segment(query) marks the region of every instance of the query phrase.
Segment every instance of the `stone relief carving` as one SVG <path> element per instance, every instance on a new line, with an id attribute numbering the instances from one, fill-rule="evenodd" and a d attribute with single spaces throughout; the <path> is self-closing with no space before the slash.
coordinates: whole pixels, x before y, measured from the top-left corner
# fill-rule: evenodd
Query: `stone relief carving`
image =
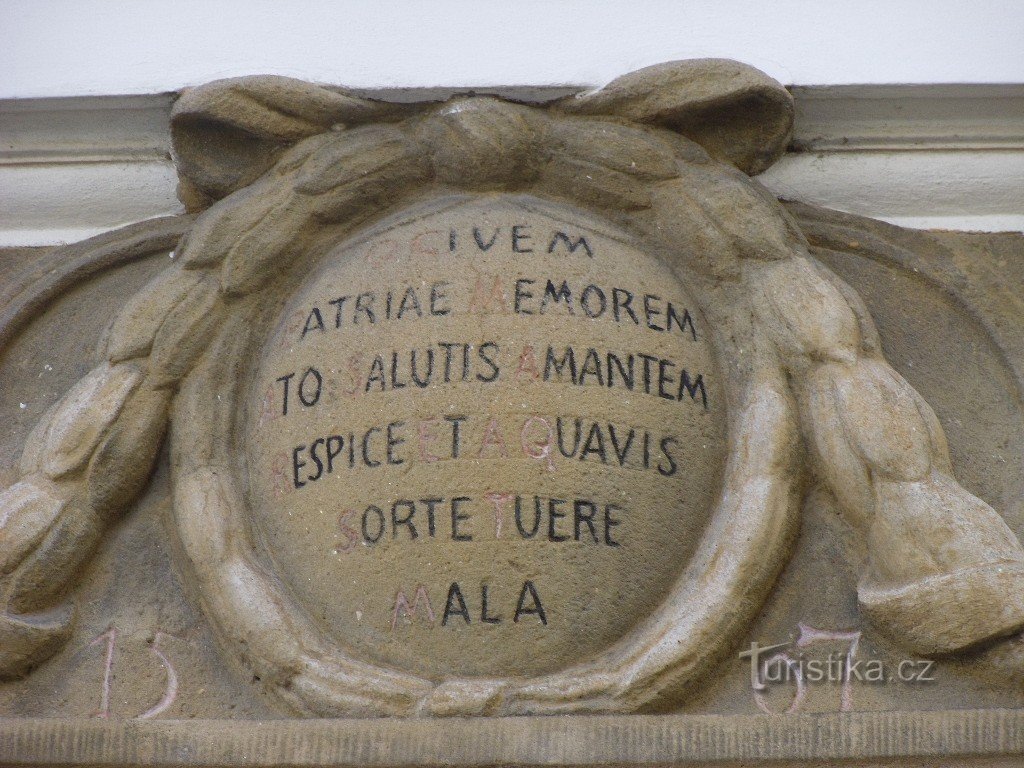
<path id="1" fill-rule="evenodd" d="M 18 479 L 0 494 L 0 674 L 23 675 L 63 647 L 73 624 L 75 576 L 145 486 L 166 439 L 169 441 L 178 564 L 228 655 L 244 664 L 288 713 L 325 716 L 517 715 L 671 709 L 736 645 L 785 568 L 800 522 L 801 502 L 811 477 L 832 493 L 868 555 L 856 592 L 863 616 L 909 650 L 927 657 L 966 651 L 1024 628 L 1024 549 L 998 513 L 956 482 L 942 427 L 928 403 L 886 362 L 870 315 L 858 294 L 811 254 L 803 225 L 750 176 L 767 168 L 786 149 L 793 104 L 784 88 L 753 69 L 732 62 L 673 62 L 632 73 L 603 88 L 543 105 L 526 105 L 481 95 L 439 103 L 383 104 L 353 93 L 270 76 L 220 81 L 184 93 L 171 116 L 181 196 L 194 216 L 175 248 L 173 262 L 143 290 L 128 298 L 97 349 L 97 365 L 52 406 L 25 442 Z M 562 535 L 615 548 L 615 526 L 641 544 L 626 568 L 639 569 L 645 561 L 669 581 L 578 659 L 567 651 L 573 629 L 552 646 L 554 666 L 530 662 L 547 641 L 535 637 L 509 658 L 505 674 L 487 663 L 487 644 L 466 634 L 467 672 L 374 649 L 376 636 L 328 612 L 318 584 L 326 573 L 372 579 L 392 571 L 370 564 L 345 568 L 344 541 L 330 565 L 281 543 L 300 529 L 278 528 L 284 512 L 323 512 L 327 492 L 310 480 L 331 458 L 390 472 L 388 512 L 366 502 L 350 520 L 363 555 L 386 534 L 394 541 L 434 538 L 436 510 L 450 542 L 459 542 L 462 516 L 455 498 L 395 512 L 404 495 L 420 493 L 415 468 L 392 469 L 392 448 L 403 440 L 389 426 L 419 418 L 419 467 L 450 476 L 452 496 L 493 509 L 496 539 L 524 504 L 535 510 L 534 533 L 544 510 L 551 543 Z M 647 460 L 625 472 L 629 449 L 617 443 L 618 469 L 604 467 L 605 449 L 587 442 L 602 473 L 644 505 L 635 518 L 569 495 L 599 482 L 594 474 L 556 475 L 548 460 L 559 419 L 581 401 L 611 424 L 657 425 L 679 418 L 676 443 L 661 443 L 662 474 Z M 582 572 L 525 555 L 502 575 L 518 579 L 501 617 L 454 587 L 432 602 L 416 581 L 397 588 L 391 627 L 419 610 L 467 624 L 479 620 L 548 624 L 532 573 L 563 569 L 565 583 L 578 587 Z M 356 389 L 385 396 L 320 403 L 326 384 L 315 362 L 342 342 L 323 340 L 329 329 L 358 323 L 361 342 L 336 348 L 368 360 Z M 381 349 L 431 348 L 446 383 L 471 381 L 454 394 L 432 381 L 407 412 L 396 396 L 399 356 L 383 359 L 376 379 L 375 354 Z M 539 298 L 577 309 L 550 326 L 528 317 L 531 281 L 489 282 L 517 268 L 488 252 L 499 236 L 510 254 L 531 254 Z M 499 418 L 476 420 L 488 407 L 526 400 L 515 414 L 527 470 L 514 462 L 487 463 L 506 449 L 495 436 Z M 685 454 L 698 492 L 685 506 L 670 482 L 668 446 L 699 444 L 706 453 Z M 387 334 L 376 318 L 435 313 L 454 333 L 441 340 L 422 327 Z M 506 312 L 462 317 L 444 293 L 469 295 L 481 285 Z M 403 289 L 360 309 L 355 288 L 361 277 Z M 365 419 L 361 442 L 312 427 L 337 418 Z M 483 441 L 474 460 L 455 466 L 459 428 Z M 5 339 L 37 308 L 32 302 L 14 303 L 2 327 Z M 331 493 L 359 497 L 368 474 L 334 482 Z M 267 480 L 283 447 L 285 492 Z M 662 539 L 664 527 L 682 519 L 692 536 Z M 572 506 L 572 525 L 558 528 L 558 502 Z M 388 567 L 434 569 L 398 554 Z M 499 558 L 431 548 L 434 557 Z M 355 290 L 347 308 L 326 290 Z M 556 399 L 547 399 L 548 374 L 559 377 Z M 326 530 L 320 523 L 300 535 L 312 542 Z M 455 349 L 461 374 L 447 373 Z"/>

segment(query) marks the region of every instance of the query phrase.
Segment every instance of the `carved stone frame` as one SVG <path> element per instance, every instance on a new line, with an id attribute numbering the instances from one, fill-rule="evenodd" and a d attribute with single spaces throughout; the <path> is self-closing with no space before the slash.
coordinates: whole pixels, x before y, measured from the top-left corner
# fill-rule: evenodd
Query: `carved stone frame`
<path id="1" fill-rule="evenodd" d="M 758 609 L 784 563 L 797 523 L 801 446 L 806 444 L 815 473 L 868 543 L 869 556 L 857 594 L 865 616 L 922 656 L 953 653 L 1012 635 L 1024 627 L 1024 549 L 996 511 L 955 482 L 942 429 L 928 404 L 886 363 L 873 325 L 858 296 L 810 256 L 803 232 L 772 195 L 745 174 L 764 169 L 784 148 L 793 110 L 784 88 L 735 62 L 673 62 L 626 76 L 603 89 L 536 108 L 480 96 L 412 107 L 374 102 L 351 94 L 278 77 L 213 83 L 181 97 L 172 120 L 184 199 L 201 212 L 178 246 L 174 264 L 127 302 L 99 347 L 99 363 L 39 420 L 21 457 L 19 480 L 0 492 L 2 607 L 0 614 L 0 676 L 20 675 L 56 651 L 68 637 L 74 613 L 63 595 L 113 519 L 127 510 L 145 485 L 171 420 L 174 506 L 186 567 L 223 643 L 256 672 L 265 687 L 298 713 L 313 715 L 446 715 L 629 711 L 672 703 L 729 648 Z M 591 211 L 630 233 L 692 288 L 713 328 L 728 400 L 730 453 L 720 501 L 696 555 L 659 611 L 590 663 L 535 678 L 426 680 L 352 659 L 322 637 L 261 564 L 248 529 L 234 439 L 238 386 L 260 302 L 286 276 L 382 213 L 402 210 L 420 200 L 464 194 L 516 193 L 561 201 Z"/>
<path id="2" fill-rule="evenodd" d="M 732 374 L 723 381 L 731 413 L 729 442 L 732 447 L 717 505 L 697 552 L 660 608 L 636 630 L 591 661 L 533 678 L 428 680 L 353 659 L 343 648 L 326 639 L 260 562 L 249 527 L 237 431 L 241 397 L 246 393 L 246 361 L 256 356 L 267 329 L 258 322 L 256 303 L 234 309 L 231 326 L 220 329 L 211 351 L 191 375 L 175 406 L 174 424 L 188 426 L 173 443 L 175 519 L 210 617 L 223 640 L 256 670 L 266 688 L 298 712 L 313 715 L 512 714 L 631 711 L 665 698 L 675 698 L 726 652 L 761 605 L 785 560 L 797 525 L 801 478 L 797 417 L 781 365 L 768 352 L 770 345 L 754 344 L 743 354 L 722 344 L 724 340 L 750 335 L 735 320 L 751 315 L 742 290 L 730 293 L 739 306 L 700 306 L 718 321 L 715 344 Z M 212 448 L 200 463 L 193 460 L 196 444 Z M 675 262 L 672 269 L 686 283 L 686 266 Z M 677 252 L 688 252 L 691 244 L 679 241 Z M 608 214 L 592 204 L 587 207 L 598 214 Z"/>

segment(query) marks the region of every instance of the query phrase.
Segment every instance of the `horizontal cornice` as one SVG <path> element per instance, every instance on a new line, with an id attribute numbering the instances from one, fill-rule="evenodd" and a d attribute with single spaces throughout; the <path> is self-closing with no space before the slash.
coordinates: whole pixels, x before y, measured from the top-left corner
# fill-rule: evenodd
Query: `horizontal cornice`
<path id="1" fill-rule="evenodd" d="M 986 230 L 1024 230 L 1024 85 L 878 85 L 793 88 L 797 118 L 790 153 L 760 179 L 780 197 L 810 202 L 910 226 Z M 181 211 L 174 192 L 176 182 L 167 127 L 174 94 L 0 100 L 0 245 L 36 245 L 77 240 L 129 222 Z M 473 89 L 536 103 L 581 90 L 573 87 L 503 88 Z M 398 101 L 435 100 L 459 93 L 456 89 L 390 89 L 364 92 L 369 96 Z"/>

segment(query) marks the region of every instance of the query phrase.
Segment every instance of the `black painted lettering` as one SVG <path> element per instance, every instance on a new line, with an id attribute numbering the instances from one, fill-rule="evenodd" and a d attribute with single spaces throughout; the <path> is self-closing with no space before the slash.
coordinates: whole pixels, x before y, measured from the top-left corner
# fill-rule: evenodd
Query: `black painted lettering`
<path id="1" fill-rule="evenodd" d="M 581 386 L 585 385 L 587 375 L 594 377 L 598 386 L 604 386 L 602 368 L 597 351 L 593 348 L 588 348 L 587 352 L 580 370 L 579 378 L 576 383 Z"/>
<path id="2" fill-rule="evenodd" d="M 565 352 L 560 360 L 555 355 L 554 349 L 549 346 L 547 351 L 543 378 L 545 382 L 551 379 L 551 373 L 553 368 L 560 381 L 564 369 L 568 366 L 571 383 L 577 382 L 577 370 L 574 353 L 572 347 L 566 347 Z"/>
<path id="3" fill-rule="evenodd" d="M 514 225 L 512 228 L 512 251 L 516 253 L 532 253 L 534 249 L 527 247 L 521 247 L 521 244 L 533 238 L 525 231 L 529 229 L 528 225 Z"/>
<path id="4" fill-rule="evenodd" d="M 397 315 L 397 319 L 401 320 L 403 316 L 406 312 L 414 312 L 417 317 L 421 318 L 423 314 L 419 299 L 414 287 L 409 286 L 404 293 L 400 303 Z"/>
<path id="5" fill-rule="evenodd" d="M 444 316 L 450 314 L 452 308 L 443 304 L 448 298 L 445 289 L 451 284 L 447 281 L 439 281 L 431 284 L 429 303 L 429 311 L 431 316 Z"/>
<path id="6" fill-rule="evenodd" d="M 310 367 L 305 372 L 299 382 L 298 393 L 300 402 L 306 407 L 312 407 L 319 401 L 322 391 L 323 383 L 323 379 L 320 373 L 317 369 Z"/>
<path id="7" fill-rule="evenodd" d="M 379 383 L 379 391 L 385 391 L 386 385 L 386 380 L 384 370 L 384 366 L 382 357 L 378 355 L 374 359 L 370 367 L 370 371 L 366 381 L 364 391 L 369 392 L 374 382 Z"/>
<path id="8" fill-rule="evenodd" d="M 336 435 L 329 436 L 326 440 L 327 473 L 333 472 L 334 463 L 334 459 L 340 455 L 343 449 L 345 439 L 341 436 Z"/>
<path id="9" fill-rule="evenodd" d="M 329 301 L 328 303 L 336 307 L 335 324 L 335 329 L 340 329 L 342 322 L 342 316 L 343 306 L 346 300 L 351 297 L 347 296 L 342 296 Z"/>
<path id="10" fill-rule="evenodd" d="M 466 381 L 468 377 L 470 365 L 469 361 L 471 345 L 469 344 L 461 344 L 462 352 L 462 371 L 461 380 Z"/>
<path id="11" fill-rule="evenodd" d="M 404 463 L 404 459 L 396 456 L 394 449 L 404 443 L 405 439 L 395 434 L 406 424 L 402 421 L 396 421 L 388 424 L 386 428 L 386 460 L 389 465 L 399 465 Z"/>
<path id="12" fill-rule="evenodd" d="M 370 324 L 374 324 L 377 320 L 373 310 L 373 305 L 376 295 L 372 292 L 365 292 L 360 294 L 356 297 L 356 301 L 353 320 L 355 324 L 359 324 L 359 317 L 361 313 L 365 314 Z"/>
<path id="13" fill-rule="evenodd" d="M 613 315 L 616 322 L 621 322 L 621 313 L 626 312 L 634 323 L 639 324 L 638 318 L 631 306 L 633 298 L 633 294 L 625 289 L 613 288 L 612 293 Z"/>
<path id="14" fill-rule="evenodd" d="M 452 458 L 459 458 L 461 446 L 461 423 L 467 420 L 467 416 L 453 416 L 445 415 L 444 419 L 452 424 Z"/>
<path id="15" fill-rule="evenodd" d="M 578 499 L 574 501 L 573 507 L 574 537 L 575 541 L 580 541 L 582 526 L 586 524 L 594 543 L 600 543 L 594 521 L 597 509 L 596 505 L 592 501 Z"/>
<path id="16" fill-rule="evenodd" d="M 488 613 L 488 585 L 482 583 L 481 588 L 481 622 L 489 624 L 497 624 L 501 623 L 501 618 L 496 616 L 490 616 Z"/>
<path id="17" fill-rule="evenodd" d="M 677 470 L 677 464 L 670 448 L 679 442 L 671 437 L 664 437 L 660 442 L 660 448 L 663 456 L 668 465 L 666 467 L 661 460 L 657 466 L 657 471 L 662 475 L 667 477 L 675 474 Z"/>
<path id="18" fill-rule="evenodd" d="M 648 354 L 642 353 L 638 353 L 637 356 L 644 362 L 643 371 L 643 379 L 644 391 L 647 395 L 651 393 L 652 376 L 651 375 L 651 364 L 657 362 L 658 358 Z"/>
<path id="19" fill-rule="evenodd" d="M 398 526 L 406 526 L 410 535 L 410 540 L 414 540 L 418 538 L 418 533 L 414 524 L 413 519 L 416 510 L 415 503 L 410 500 L 396 500 L 391 507 L 392 539 L 398 539 L 399 535 Z M 405 515 L 400 517 L 399 509 L 403 507 L 406 511 Z"/>
<path id="20" fill-rule="evenodd" d="M 621 512 L 622 508 L 612 504 L 605 505 L 604 516 L 604 541 L 607 546 L 616 547 L 621 546 L 620 543 L 612 538 L 612 528 L 622 524 L 620 520 L 613 516 L 613 512 Z"/>
<path id="21" fill-rule="evenodd" d="M 411 355 L 411 375 L 413 383 L 420 388 L 426 388 L 429 384 L 433 373 L 434 357 L 434 349 L 426 349 L 426 373 L 421 376 L 421 372 L 417 363 L 417 350 L 412 350 Z"/>
<path id="22" fill-rule="evenodd" d="M 293 484 L 296 489 L 303 487 L 305 482 L 299 480 L 299 470 L 306 465 L 306 462 L 300 461 L 299 456 L 306 448 L 306 445 L 299 445 L 294 448 L 292 457 L 293 473 Z"/>
<path id="23" fill-rule="evenodd" d="M 383 430 L 377 427 L 372 427 L 364 435 L 362 441 L 362 456 L 364 464 L 368 467 L 377 467 L 381 465 L 381 460 L 370 460 L 370 439 L 374 433 L 379 433 Z"/>
<path id="24" fill-rule="evenodd" d="M 645 294 L 643 303 L 647 327 L 655 331 L 663 331 L 667 329 L 654 323 L 654 319 L 660 316 L 662 313 L 661 309 L 652 305 L 653 302 L 660 302 L 661 298 L 656 295 L 650 294 Z"/>
<path id="25" fill-rule="evenodd" d="M 453 582 L 449 588 L 442 620 L 442 626 L 447 626 L 450 617 L 455 616 L 461 616 L 464 620 L 466 624 L 470 624 L 470 616 L 463 596 L 457 582 Z"/>
<path id="26" fill-rule="evenodd" d="M 473 233 L 474 239 L 479 249 L 486 252 L 494 245 L 500 232 L 500 228 L 495 229 L 489 241 L 484 242 L 479 228 L 473 227 Z"/>
<path id="27" fill-rule="evenodd" d="M 439 342 L 438 344 L 445 352 L 444 379 L 445 383 L 451 383 L 451 374 L 452 352 L 458 345 L 453 343 Z"/>
<path id="28" fill-rule="evenodd" d="M 536 615 L 543 625 L 547 625 L 547 621 L 545 612 L 543 608 L 539 594 L 532 581 L 525 581 L 522 588 L 518 601 L 513 621 L 518 624 L 521 616 Z M 532 607 L 527 607 L 526 601 L 528 596 L 532 603 Z"/>
<path id="29" fill-rule="evenodd" d="M 310 446 L 310 457 L 317 468 L 315 475 L 307 475 L 307 481 L 309 482 L 316 481 L 322 477 L 324 470 L 323 462 L 322 461 L 317 454 L 317 450 L 318 446 L 325 444 L 326 441 L 322 438 L 317 438 Z"/>
<path id="30" fill-rule="evenodd" d="M 400 381 L 398 375 L 398 353 L 392 351 L 390 372 L 391 376 L 391 387 L 396 390 L 404 388 L 407 386 L 407 382 Z"/>
<path id="31" fill-rule="evenodd" d="M 522 497 L 517 495 L 515 498 L 515 520 L 518 531 L 523 538 L 529 539 L 534 537 L 538 533 L 541 516 L 540 503 L 538 498 L 534 497 L 534 518 L 531 529 L 527 530 L 523 525 L 522 506 Z"/>
<path id="32" fill-rule="evenodd" d="M 586 461 L 589 454 L 596 454 L 602 463 L 607 463 L 607 459 L 603 433 L 599 424 L 595 421 L 591 426 L 580 454 L 580 461 Z"/>
<path id="33" fill-rule="evenodd" d="M 708 409 L 708 398 L 702 374 L 698 374 L 695 379 L 691 380 L 687 371 L 683 368 L 679 380 L 679 387 L 677 400 L 682 400 L 684 391 L 690 396 L 691 400 L 695 400 L 699 391 L 704 409 Z"/>
<path id="34" fill-rule="evenodd" d="M 361 530 L 365 541 L 369 543 L 377 543 L 383 535 L 385 528 L 385 520 L 383 511 L 378 507 L 374 505 L 370 505 L 364 510 L 361 520 Z M 371 535 L 371 518 L 376 522 L 376 532 Z"/>
<path id="35" fill-rule="evenodd" d="M 426 505 L 426 510 L 428 522 L 428 533 L 431 538 L 435 537 L 436 525 L 436 516 L 435 518 L 436 507 L 443 502 L 443 498 L 429 497 L 419 500 Z"/>
<path id="36" fill-rule="evenodd" d="M 294 377 L 295 373 L 291 373 L 276 379 L 277 382 L 281 382 L 283 386 L 282 411 L 282 415 L 287 415 L 288 411 L 289 388 L 290 380 Z"/>
<path id="37" fill-rule="evenodd" d="M 609 423 L 608 427 L 610 440 L 615 454 L 620 466 L 625 466 L 626 458 L 634 439 L 635 431 L 630 428 L 624 441 L 621 446 L 619 442 L 620 438 L 615 429 L 615 425 Z"/>
<path id="38" fill-rule="evenodd" d="M 667 306 L 666 319 L 666 331 L 671 331 L 674 321 L 681 333 L 685 333 L 688 325 L 693 339 L 696 342 L 697 336 L 695 326 L 692 318 L 687 309 L 683 309 L 683 314 L 680 318 L 675 308 L 670 301 Z"/>
<path id="39" fill-rule="evenodd" d="M 514 291 L 514 311 L 519 314 L 533 314 L 532 310 L 528 310 L 522 306 L 523 300 L 527 300 L 533 298 L 533 294 L 525 289 L 529 286 L 531 286 L 536 282 L 531 279 L 522 278 L 516 280 Z"/>
<path id="40" fill-rule="evenodd" d="M 548 253 L 554 253 L 559 243 L 564 243 L 570 254 L 574 254 L 578 248 L 582 247 L 586 253 L 588 257 L 593 258 L 594 253 L 585 236 L 580 236 L 574 241 L 567 233 L 560 231 L 554 233 L 547 250 Z"/>
<path id="41" fill-rule="evenodd" d="M 557 417 L 556 422 L 556 430 L 560 454 L 567 458 L 574 457 L 582 439 L 582 418 L 577 418 L 573 419 L 574 431 L 574 438 L 571 450 L 566 450 L 566 443 L 563 439 L 563 417 Z"/>
<path id="42" fill-rule="evenodd" d="M 479 381 L 487 383 L 493 382 L 498 378 L 500 371 L 498 366 L 493 357 L 487 353 L 492 352 L 496 355 L 499 349 L 495 342 L 484 342 L 477 350 L 479 358 L 488 365 L 491 370 L 489 374 L 477 373 L 476 377 Z"/>
<path id="43" fill-rule="evenodd" d="M 555 284 L 550 279 L 546 281 L 545 291 L 542 298 L 539 313 L 544 314 L 550 300 L 555 303 L 564 302 L 569 315 L 575 315 L 575 311 L 572 303 L 572 294 L 567 281 L 562 281 L 561 285 L 556 288 Z"/>
<path id="44" fill-rule="evenodd" d="M 583 291 L 581 295 L 580 302 L 585 314 L 592 319 L 597 318 L 605 313 L 607 306 L 607 299 L 604 291 L 594 284 L 589 284 Z"/>
<path id="45" fill-rule="evenodd" d="M 626 364 L 624 365 L 622 359 L 616 354 L 609 351 L 606 358 L 607 366 L 607 381 L 609 389 L 614 386 L 614 377 L 613 364 L 619 376 L 622 380 L 622 386 L 628 389 L 632 390 L 635 382 L 635 376 L 634 365 L 635 359 L 632 354 L 626 354 Z"/>
<path id="46" fill-rule="evenodd" d="M 323 320 L 319 308 L 314 305 L 307 319 L 305 325 L 300 336 L 300 340 L 304 338 L 307 333 L 314 330 L 325 331 Z"/>
<path id="47" fill-rule="evenodd" d="M 552 498 L 548 500 L 548 537 L 550 541 L 556 542 L 560 542 L 568 540 L 568 536 L 556 533 L 557 527 L 557 521 L 566 517 L 566 513 L 557 510 L 566 500 Z"/>
<path id="48" fill-rule="evenodd" d="M 668 370 L 675 367 L 674 363 L 664 359 L 658 361 L 659 368 L 658 371 L 658 392 L 659 396 L 665 399 L 673 400 L 677 399 L 670 391 L 666 390 L 666 386 L 673 384 L 674 380 Z"/>
<path id="49" fill-rule="evenodd" d="M 452 499 L 450 504 L 451 514 L 452 540 L 461 541 L 471 541 L 473 536 L 469 533 L 459 533 L 459 524 L 470 519 L 470 514 L 460 511 L 460 506 L 466 502 L 471 501 L 469 497 L 460 496 Z"/>

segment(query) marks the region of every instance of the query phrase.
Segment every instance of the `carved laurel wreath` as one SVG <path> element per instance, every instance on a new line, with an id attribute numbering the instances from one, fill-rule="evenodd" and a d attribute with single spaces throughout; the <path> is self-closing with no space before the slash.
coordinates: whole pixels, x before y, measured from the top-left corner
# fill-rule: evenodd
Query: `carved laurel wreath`
<path id="1" fill-rule="evenodd" d="M 746 174 L 763 169 L 784 149 L 792 114 L 789 96 L 776 82 L 732 62 L 684 62 L 640 71 L 593 92 L 537 108 L 481 96 L 405 108 L 276 77 L 212 83 L 181 98 L 174 117 L 183 199 L 204 210 L 179 244 L 174 264 L 127 303 L 101 345 L 101 362 L 39 420 L 21 460 L 21 480 L 0 494 L 0 674 L 18 675 L 56 651 L 69 635 L 74 610 L 59 600 L 113 518 L 127 509 L 147 481 L 170 420 L 175 519 L 189 573 L 220 636 L 291 710 L 310 715 L 508 714 L 637 710 L 675 698 L 734 644 L 769 592 L 798 527 L 803 443 L 811 450 L 814 471 L 868 538 L 871 559 L 857 594 L 866 615 L 920 654 L 945 653 L 1018 630 L 1024 620 L 1024 550 L 997 513 L 955 483 L 942 430 L 928 404 L 883 360 L 872 322 L 855 293 L 811 258 L 803 233 L 773 197 Z M 647 243 L 696 292 L 703 311 L 717 325 L 730 406 L 730 457 L 717 510 L 688 569 L 657 612 L 605 654 L 578 666 L 535 678 L 429 680 L 355 660 L 325 637 L 262 564 L 250 537 L 236 441 L 240 371 L 262 337 L 254 330 L 261 306 L 290 270 L 303 269 L 329 244 L 376 216 L 440 194 L 514 192 L 561 200 L 597 212 Z"/>

